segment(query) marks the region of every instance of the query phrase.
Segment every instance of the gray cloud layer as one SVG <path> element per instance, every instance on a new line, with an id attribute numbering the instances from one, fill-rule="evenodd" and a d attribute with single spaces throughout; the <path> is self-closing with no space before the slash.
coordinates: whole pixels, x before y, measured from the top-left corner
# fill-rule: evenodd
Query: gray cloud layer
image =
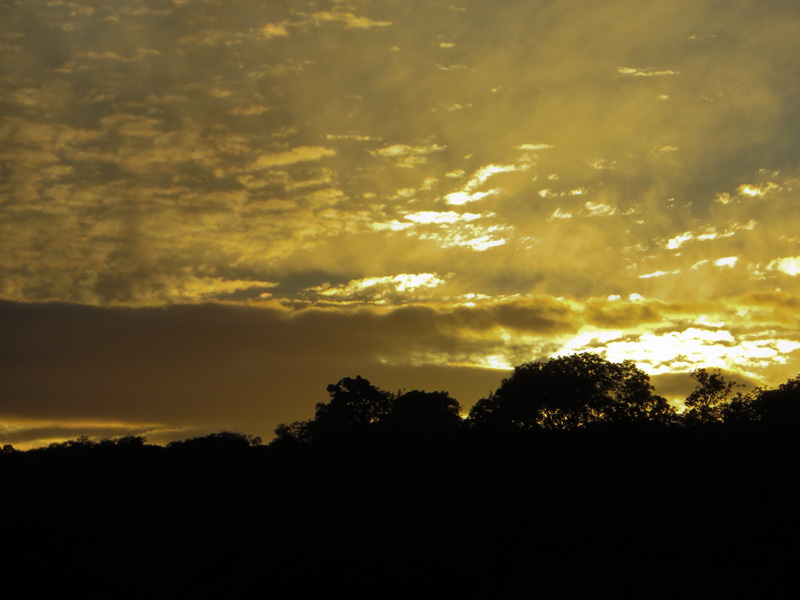
<path id="1" fill-rule="evenodd" d="M 0 419 L 33 437 L 59 422 L 72 423 L 71 429 L 113 430 L 124 433 L 131 428 L 179 437 L 193 431 L 235 426 L 268 439 L 277 423 L 313 417 L 314 404 L 326 399 L 325 385 L 359 373 L 386 389 L 412 388 L 435 389 L 446 387 L 467 406 L 496 387 L 502 375 L 497 371 L 406 363 L 391 365 L 381 358 L 435 352 L 453 355 L 479 347 L 479 339 L 463 348 L 458 344 L 460 316 L 441 319 L 434 310 L 411 310 L 382 315 L 369 311 L 310 311 L 291 316 L 281 311 L 232 306 L 208 305 L 140 309 L 92 307 L 56 304 L 35 305 L 0 303 L 0 325 L 4 334 L 0 343 Z M 24 434 L 11 435 L 12 428 L 0 439 L 22 438 Z"/>

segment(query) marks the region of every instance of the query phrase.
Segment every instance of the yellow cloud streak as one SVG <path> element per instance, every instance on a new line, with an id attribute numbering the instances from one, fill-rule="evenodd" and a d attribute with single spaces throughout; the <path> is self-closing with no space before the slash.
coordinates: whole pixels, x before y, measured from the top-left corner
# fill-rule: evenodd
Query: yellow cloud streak
<path id="1" fill-rule="evenodd" d="M 301 146 L 285 152 L 262 155 L 249 165 L 249 170 L 258 170 L 281 166 L 291 165 L 299 163 L 319 160 L 326 157 L 334 156 L 337 153 L 331 149 L 323 147 L 313 147 Z"/>

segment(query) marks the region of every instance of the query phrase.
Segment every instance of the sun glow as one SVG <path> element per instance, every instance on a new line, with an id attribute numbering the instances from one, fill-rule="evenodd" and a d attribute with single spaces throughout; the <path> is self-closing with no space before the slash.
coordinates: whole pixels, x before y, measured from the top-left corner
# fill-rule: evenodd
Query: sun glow
<path id="1" fill-rule="evenodd" d="M 507 357 L 499 354 L 495 354 L 482 357 L 477 357 L 468 363 L 457 363 L 463 366 L 469 366 L 487 369 L 508 371 L 513 370 L 514 365 L 510 363 Z"/>
<path id="2" fill-rule="evenodd" d="M 369 277 L 351 281 L 346 284 L 334 286 L 328 284 L 312 287 L 308 291 L 313 292 L 323 297 L 344 300 L 363 298 L 381 302 L 386 300 L 389 294 L 394 293 L 404 294 L 432 289 L 442 285 L 445 281 L 433 273 L 410 274 L 406 273 L 393 276 Z"/>
<path id="3" fill-rule="evenodd" d="M 768 270 L 778 271 L 790 276 L 795 277 L 800 274 L 800 257 L 788 257 L 786 258 L 776 259 L 770 262 L 767 267 Z"/>
<path id="4" fill-rule="evenodd" d="M 645 332 L 641 333 L 605 332 L 596 331 L 583 333 L 569 341 L 557 355 L 562 355 L 580 352 L 598 352 L 613 363 L 631 359 L 640 368 L 651 375 L 671 373 L 682 373 L 699 368 L 718 368 L 734 372 L 740 372 L 750 377 L 757 377 L 756 372 L 771 364 L 784 364 L 788 359 L 787 354 L 800 349 L 800 343 L 783 339 L 764 339 L 756 340 L 738 339 L 720 323 L 711 322 L 704 316 L 697 320 L 698 324 L 707 324 L 715 328 L 690 327 L 681 331 L 664 333 Z"/>
<path id="5" fill-rule="evenodd" d="M 719 267 L 730 268 L 734 267 L 738 261 L 738 257 L 734 256 L 729 257 L 721 258 L 715 261 L 715 265 Z"/>
<path id="6" fill-rule="evenodd" d="M 461 221 L 473 221 L 481 218 L 483 215 L 475 213 L 458 213 L 451 211 L 447 212 L 425 211 L 408 214 L 404 218 L 415 223 L 424 224 L 452 224 Z"/>

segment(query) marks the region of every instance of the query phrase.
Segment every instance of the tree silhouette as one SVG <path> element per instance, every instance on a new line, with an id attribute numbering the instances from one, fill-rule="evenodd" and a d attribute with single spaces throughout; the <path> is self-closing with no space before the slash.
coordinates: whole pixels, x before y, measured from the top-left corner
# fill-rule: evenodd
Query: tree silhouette
<path id="1" fill-rule="evenodd" d="M 722 422 L 728 426 L 747 426 L 759 421 L 762 417 L 758 412 L 758 407 L 764 393 L 768 391 L 766 388 L 759 387 L 744 393 L 740 392 L 731 397 L 729 400 L 719 405 L 719 409 Z M 691 421 L 691 417 L 687 416 L 687 420 Z"/>
<path id="2" fill-rule="evenodd" d="M 473 428 L 497 431 L 532 430 L 542 429 L 559 430 L 573 429 L 596 423 L 624 423 L 648 421 L 666 423 L 674 419 L 674 411 L 664 398 L 653 395 L 648 375 L 636 367 L 633 362 L 611 363 L 594 354 L 585 353 L 554 358 L 544 362 L 531 362 L 518 366 L 510 377 L 503 380 L 498 390 L 476 404 L 470 412 L 469 421 Z"/>
<path id="3" fill-rule="evenodd" d="M 146 438 L 142 436 L 130 435 L 125 435 L 115 440 L 115 444 L 119 447 L 123 447 L 129 449 L 138 448 L 142 448 L 147 442 Z"/>
<path id="4" fill-rule="evenodd" d="M 461 428 L 460 404 L 445 391 L 430 392 L 415 390 L 393 394 L 380 389 L 361 376 L 343 378 L 338 382 L 327 387 L 330 397 L 329 403 L 317 403 L 314 419 L 278 425 L 274 445 L 288 447 L 321 442 L 326 443 L 361 438 L 369 431 L 378 436 L 424 439 L 431 439 L 452 434 Z"/>
<path id="5" fill-rule="evenodd" d="M 300 421 L 289 424 L 281 424 L 276 429 L 275 446 L 292 445 L 322 442 L 334 442 L 363 436 L 371 425 L 377 423 L 391 411 L 393 395 L 374 386 L 367 379 L 357 376 L 355 378 L 347 377 L 334 384 L 327 385 L 327 390 L 330 395 L 329 403 L 317 403 L 314 420 Z"/>
<path id="6" fill-rule="evenodd" d="M 232 432 L 224 430 L 220 432 L 181 441 L 174 441 L 167 444 L 167 448 L 193 452 L 199 452 L 238 451 L 253 446 L 257 446 L 261 444 L 262 439 L 258 436 L 254 436 L 238 432 Z M 134 445 L 138 443 L 134 441 L 125 442 Z"/>
<path id="7" fill-rule="evenodd" d="M 759 421 L 771 427 L 777 427 L 788 428 L 797 426 L 800 421 L 800 374 L 793 379 L 789 380 L 774 390 L 760 390 L 749 403 L 749 408 L 752 415 L 750 420 Z"/>
<path id="8" fill-rule="evenodd" d="M 327 389 L 331 400 L 327 403 L 317 403 L 314 421 L 309 422 L 309 430 L 312 438 L 316 440 L 327 439 L 341 439 L 365 434 L 370 425 L 378 421 L 389 412 L 392 397 L 390 393 L 381 390 L 359 375 L 354 378 L 347 377 L 334 384 L 327 385 Z"/>
<path id="9" fill-rule="evenodd" d="M 445 391 L 426 392 L 419 390 L 412 390 L 398 395 L 392 399 L 389 412 L 381 420 L 382 428 L 395 434 L 408 437 L 432 439 L 441 436 L 447 436 L 457 431 L 461 427 L 460 404 Z"/>
<path id="10" fill-rule="evenodd" d="M 691 377 L 698 382 L 694 391 L 685 400 L 687 410 L 684 417 L 689 424 L 708 424 L 722 421 L 724 414 L 723 407 L 732 400 L 734 389 L 743 385 L 730 380 L 726 380 L 718 368 L 712 371 L 702 368 L 691 373 Z M 737 404 L 736 408 L 740 408 Z"/>
<path id="11" fill-rule="evenodd" d="M 359 375 L 354 378 L 347 377 L 334 384 L 327 385 L 327 390 L 330 395 L 330 401 L 326 403 L 317 403 L 315 421 L 329 427 L 357 428 L 376 422 L 390 411 L 392 397 L 390 393 L 381 390 Z"/>
<path id="12" fill-rule="evenodd" d="M 310 443 L 312 440 L 310 421 L 296 421 L 289 424 L 279 424 L 275 430 L 275 438 L 271 444 L 275 446 L 293 446 Z"/>

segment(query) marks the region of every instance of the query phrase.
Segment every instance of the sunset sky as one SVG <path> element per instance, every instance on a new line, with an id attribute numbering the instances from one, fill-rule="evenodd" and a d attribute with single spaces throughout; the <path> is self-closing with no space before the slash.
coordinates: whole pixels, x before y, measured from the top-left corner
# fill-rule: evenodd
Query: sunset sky
<path id="1" fill-rule="evenodd" d="M 110 0 L 87 2 L 5 0 L 0 5 L 0 442 L 26 448 L 84 434 L 98 438 L 137 433 L 157 443 L 231 428 L 270 439 L 277 423 L 310 418 L 328 383 L 359 374 L 385 389 L 448 390 L 466 408 L 495 388 L 513 365 L 572 352 L 595 351 L 611 361 L 632 360 L 650 375 L 658 393 L 677 400 L 693 387 L 686 374 L 699 367 L 721 368 L 750 385 L 776 385 L 800 373 L 800 3 L 793 0 L 606 0 L 331 0 Z"/>

